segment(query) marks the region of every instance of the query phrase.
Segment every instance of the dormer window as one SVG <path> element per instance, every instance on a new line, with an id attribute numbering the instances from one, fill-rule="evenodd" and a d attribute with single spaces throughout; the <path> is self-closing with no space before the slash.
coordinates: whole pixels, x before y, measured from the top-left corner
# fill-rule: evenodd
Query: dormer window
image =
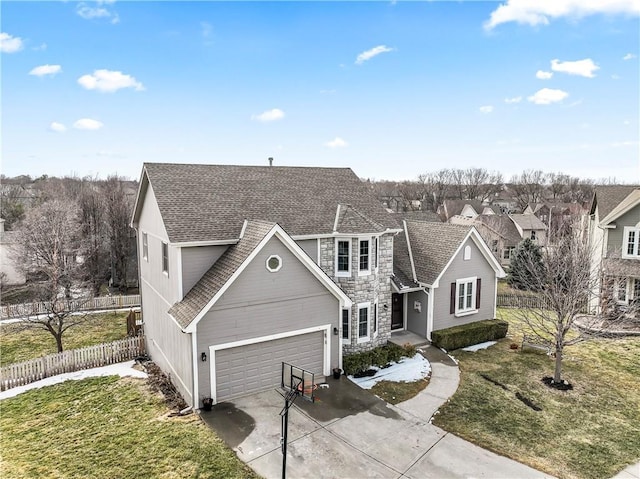
<path id="1" fill-rule="evenodd" d="M 622 258 L 636 258 L 640 257 L 640 250 L 639 246 L 640 238 L 640 229 L 633 227 L 624 227 L 624 236 L 622 248 Z"/>

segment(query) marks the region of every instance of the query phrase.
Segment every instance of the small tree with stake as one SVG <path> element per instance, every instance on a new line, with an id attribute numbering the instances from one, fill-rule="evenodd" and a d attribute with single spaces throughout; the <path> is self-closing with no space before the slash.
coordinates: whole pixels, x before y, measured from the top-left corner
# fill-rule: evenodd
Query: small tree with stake
<path id="1" fill-rule="evenodd" d="M 616 324 L 622 317 L 604 322 L 601 317 L 585 315 L 590 296 L 597 291 L 597 277 L 601 272 L 592 270 L 590 266 L 590 246 L 572 234 L 558 239 L 553 247 L 547 247 L 538 254 L 538 250 L 531 248 L 521 250 L 520 266 L 526 274 L 518 276 L 523 289 L 536 291 L 545 306 L 541 308 L 535 307 L 527 307 L 517 310 L 517 316 L 534 335 L 544 340 L 551 340 L 555 356 L 555 364 L 554 373 L 550 385 L 559 387 L 563 385 L 562 368 L 565 348 L 595 337 L 607 335 L 607 328 L 614 329 Z"/>

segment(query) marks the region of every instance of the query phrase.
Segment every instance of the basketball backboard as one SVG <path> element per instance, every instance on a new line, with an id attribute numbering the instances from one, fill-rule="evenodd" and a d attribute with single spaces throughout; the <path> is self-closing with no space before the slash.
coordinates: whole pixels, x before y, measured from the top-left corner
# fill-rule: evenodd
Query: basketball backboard
<path id="1" fill-rule="evenodd" d="M 313 402 L 315 398 L 314 394 L 317 387 L 314 373 L 282 361 L 282 366 L 281 387 L 289 394 L 294 394 L 306 400 Z"/>

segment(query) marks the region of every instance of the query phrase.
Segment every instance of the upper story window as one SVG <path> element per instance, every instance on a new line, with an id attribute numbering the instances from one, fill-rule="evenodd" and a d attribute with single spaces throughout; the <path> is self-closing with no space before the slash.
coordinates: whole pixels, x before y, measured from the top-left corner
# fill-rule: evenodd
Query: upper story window
<path id="1" fill-rule="evenodd" d="M 640 250 L 639 246 L 640 238 L 640 229 L 633 227 L 624 227 L 624 235 L 622 251 L 622 258 L 636 258 L 640 257 Z"/>
<path id="2" fill-rule="evenodd" d="M 143 259 L 147 260 L 148 262 L 148 236 L 146 232 L 142 232 L 142 253 Z"/>
<path id="3" fill-rule="evenodd" d="M 270 255 L 266 262 L 266 267 L 268 271 L 272 272 L 276 272 L 280 270 L 282 266 L 282 261 L 279 255 Z"/>
<path id="4" fill-rule="evenodd" d="M 164 242 L 162 242 L 162 271 L 167 274 L 169 273 L 169 263 L 168 248 L 168 244 Z"/>
<path id="5" fill-rule="evenodd" d="M 346 277 L 350 276 L 351 272 L 350 268 L 351 266 L 351 241 L 348 239 L 336 239 L 336 276 L 341 276 Z"/>
<path id="6" fill-rule="evenodd" d="M 362 240 L 362 238 L 359 242 L 359 274 L 368 274 L 370 271 L 370 242 L 368 239 Z"/>
<path id="7" fill-rule="evenodd" d="M 470 245 L 466 245 L 464 249 L 463 257 L 463 261 L 464 259 L 466 261 L 471 259 L 471 249 Z"/>
<path id="8" fill-rule="evenodd" d="M 376 270 L 377 270 L 379 263 L 379 241 L 378 237 L 374 237 L 373 240 L 373 248 L 374 248 L 372 256 L 373 265 Z"/>
<path id="9" fill-rule="evenodd" d="M 530 239 L 532 240 L 536 240 L 536 231 L 532 230 L 530 234 Z"/>

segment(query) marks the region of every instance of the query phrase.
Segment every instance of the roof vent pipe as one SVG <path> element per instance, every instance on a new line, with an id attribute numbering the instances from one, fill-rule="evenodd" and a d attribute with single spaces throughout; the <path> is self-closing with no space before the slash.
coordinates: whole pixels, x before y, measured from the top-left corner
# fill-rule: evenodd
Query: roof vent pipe
<path id="1" fill-rule="evenodd" d="M 273 158 L 271 157 L 268 158 L 270 168 L 272 165 L 273 167 Z"/>

